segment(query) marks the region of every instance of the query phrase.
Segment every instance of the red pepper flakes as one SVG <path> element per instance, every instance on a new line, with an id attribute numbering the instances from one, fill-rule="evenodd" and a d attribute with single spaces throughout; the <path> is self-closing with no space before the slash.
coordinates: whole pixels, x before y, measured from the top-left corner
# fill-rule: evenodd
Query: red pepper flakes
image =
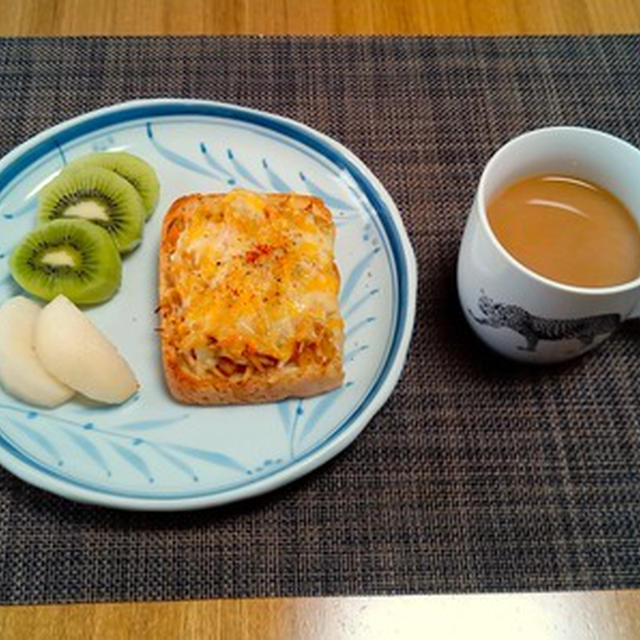
<path id="1" fill-rule="evenodd" d="M 268 255 L 272 252 L 273 248 L 272 246 L 263 244 L 256 244 L 253 248 L 246 252 L 245 258 L 248 263 L 255 263 L 260 257 Z"/>

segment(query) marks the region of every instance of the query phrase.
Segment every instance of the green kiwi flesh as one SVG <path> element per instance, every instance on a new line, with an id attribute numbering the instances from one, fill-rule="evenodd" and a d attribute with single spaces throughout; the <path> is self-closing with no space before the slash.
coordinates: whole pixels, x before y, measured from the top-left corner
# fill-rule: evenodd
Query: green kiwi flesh
<path id="1" fill-rule="evenodd" d="M 110 235 L 121 253 L 131 251 L 140 243 L 144 226 L 145 210 L 141 197 L 129 182 L 112 171 L 101 167 L 85 167 L 74 169 L 66 169 L 41 191 L 39 203 L 38 217 L 39 223 L 47 223 L 57 219 L 83 219 L 106 230 Z"/>
<path id="2" fill-rule="evenodd" d="M 122 268 L 120 255 L 109 233 L 100 227 L 85 220 L 61 219 L 39 227 L 30 232 L 12 252 L 9 263 L 11 274 L 18 284 L 29 293 L 44 300 L 50 300 L 62 293 L 76 304 L 95 304 L 111 298 L 120 286 Z"/>
<path id="3" fill-rule="evenodd" d="M 143 201 L 146 210 L 145 217 L 146 221 L 150 218 L 157 204 L 160 188 L 159 182 L 155 171 L 150 165 L 139 157 L 126 152 L 96 152 L 80 158 L 71 163 L 68 168 L 78 168 L 90 166 L 98 166 L 112 171 L 128 181 L 139 193 Z"/>

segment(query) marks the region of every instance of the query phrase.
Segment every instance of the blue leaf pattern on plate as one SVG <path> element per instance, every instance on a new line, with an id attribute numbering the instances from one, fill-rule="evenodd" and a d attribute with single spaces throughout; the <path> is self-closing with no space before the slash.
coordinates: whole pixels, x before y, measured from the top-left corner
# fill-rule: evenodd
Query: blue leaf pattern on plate
<path id="1" fill-rule="evenodd" d="M 356 348 L 355 348 L 347 353 L 344 357 L 344 362 L 348 362 L 352 361 L 355 357 L 355 356 L 369 348 L 368 345 L 362 345 Z"/>
<path id="2" fill-rule="evenodd" d="M 147 479 L 149 483 L 153 483 L 154 480 L 146 463 L 141 457 L 127 448 L 115 442 L 110 442 L 112 448 L 125 460 L 134 468 L 138 471 Z"/>
<path id="3" fill-rule="evenodd" d="M 330 207 L 339 209 L 350 210 L 354 208 L 352 205 L 322 189 L 314 182 L 302 172 L 299 172 L 299 177 L 305 184 L 308 189 L 312 194 L 322 198 L 326 205 Z"/>
<path id="4" fill-rule="evenodd" d="M 150 482 L 154 482 L 148 467 L 143 458 L 114 440 L 123 440 L 132 446 L 144 445 L 154 450 L 173 465 L 188 474 L 193 478 L 197 478 L 195 472 L 175 454 L 180 453 L 237 471 L 245 472 L 245 467 L 229 456 L 218 452 L 194 448 L 170 442 L 151 442 L 129 433 L 127 431 L 151 430 L 172 424 L 185 419 L 189 415 L 183 415 L 171 418 L 136 422 L 120 425 L 117 431 L 98 427 L 93 423 L 81 423 L 48 413 L 42 413 L 23 407 L 0 404 L 0 408 L 21 413 L 30 419 L 43 418 L 62 424 L 65 432 L 89 457 L 106 471 L 108 476 L 113 476 L 103 456 L 99 451 L 97 446 L 88 439 L 97 436 L 105 438 L 114 450 L 133 467 L 143 474 Z M 62 467 L 62 460 L 54 446 L 39 432 L 12 418 L 6 418 L 34 442 L 42 447 Z"/>
<path id="5" fill-rule="evenodd" d="M 272 187 L 278 192 L 285 193 L 289 193 L 293 191 L 286 182 L 279 177 L 269 166 L 267 161 L 263 157 L 262 164 L 266 172 Z"/>
<path id="6" fill-rule="evenodd" d="M 313 431 L 318 421 L 327 410 L 337 399 L 344 392 L 353 385 L 353 382 L 347 382 L 345 385 L 337 389 L 326 394 L 316 405 L 305 422 L 304 426 L 297 440 L 300 442 Z"/>
<path id="7" fill-rule="evenodd" d="M 112 473 L 107 464 L 104 458 L 95 445 L 94 445 L 89 438 L 83 437 L 70 430 L 66 431 L 68 437 L 89 457 L 100 467 L 105 471 L 107 476 L 111 477 Z"/>
<path id="8" fill-rule="evenodd" d="M 204 157 L 206 162 L 215 170 L 227 176 L 228 180 L 227 179 L 228 184 L 233 185 L 237 182 L 236 181 L 231 173 L 219 163 L 215 159 L 209 152 L 204 142 L 200 142 L 200 150 Z"/>
<path id="9" fill-rule="evenodd" d="M 221 181 L 220 176 L 207 169 L 204 168 L 195 162 L 184 156 L 173 151 L 164 145 L 158 142 L 154 136 L 151 123 L 149 121 L 146 126 L 147 128 L 147 136 L 157 151 L 164 157 L 175 164 L 189 170 L 214 179 Z"/>
<path id="10" fill-rule="evenodd" d="M 225 467 L 232 470 L 245 472 L 245 468 L 228 455 L 213 451 L 200 449 L 179 445 L 173 445 L 172 450 L 182 452 L 194 458 Z"/>
<path id="11" fill-rule="evenodd" d="M 298 423 L 300 418 L 304 413 L 303 404 L 303 400 L 301 399 L 297 401 L 297 405 L 295 410 L 294 417 L 289 436 L 289 450 L 290 458 L 293 459 L 294 457 L 294 446 L 296 435 L 296 431 Z"/>
<path id="12" fill-rule="evenodd" d="M 63 466 L 64 462 L 60 454 L 54 445 L 40 432 L 27 426 L 27 425 L 12 418 L 8 418 L 9 422 L 19 429 L 22 433 L 48 453 L 58 466 Z"/>
<path id="13" fill-rule="evenodd" d="M 345 334 L 345 339 L 349 339 L 356 333 L 365 326 L 375 321 L 375 317 L 368 317 L 366 318 L 350 328 Z"/>
<path id="14" fill-rule="evenodd" d="M 19 218 L 28 213 L 34 212 L 38 205 L 38 201 L 37 196 L 33 195 L 23 205 L 9 213 L 2 214 L 5 219 L 15 219 Z"/>
<path id="15" fill-rule="evenodd" d="M 233 166 L 237 174 L 253 185 L 259 189 L 264 190 L 263 186 L 244 166 L 235 156 L 231 149 L 227 149 L 227 156 L 229 160 Z"/>
<path id="16" fill-rule="evenodd" d="M 347 310 L 342 314 L 345 321 L 356 311 L 369 301 L 370 296 L 374 295 L 379 293 L 379 289 L 372 289 L 366 294 L 356 302 Z"/>
<path id="17" fill-rule="evenodd" d="M 121 431 L 145 431 L 160 428 L 177 422 L 185 419 L 189 416 L 187 415 L 177 417 L 164 419 L 147 420 L 122 424 L 117 428 Z"/>
<path id="18" fill-rule="evenodd" d="M 288 438 L 291 424 L 291 414 L 290 409 L 292 401 L 288 400 L 284 400 L 277 403 L 277 408 L 280 415 L 281 420 L 285 428 L 285 434 Z"/>
<path id="19" fill-rule="evenodd" d="M 355 266 L 345 282 L 340 295 L 340 302 L 341 306 L 349 298 L 358 282 L 374 257 L 381 249 L 376 248 L 367 255 Z"/>
<path id="20" fill-rule="evenodd" d="M 188 475 L 194 482 L 198 482 L 199 478 L 191 467 L 183 461 L 167 452 L 163 448 L 152 443 L 147 444 L 158 454 L 169 462 L 176 468 Z"/>

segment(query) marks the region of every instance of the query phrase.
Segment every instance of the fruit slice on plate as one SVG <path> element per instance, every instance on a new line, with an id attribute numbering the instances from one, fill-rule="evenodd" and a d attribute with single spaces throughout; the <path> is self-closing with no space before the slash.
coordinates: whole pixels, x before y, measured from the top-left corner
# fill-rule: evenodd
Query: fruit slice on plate
<path id="1" fill-rule="evenodd" d="M 112 171 L 99 167 L 85 167 L 73 171 L 65 170 L 44 188 L 40 196 L 38 219 L 40 223 L 45 223 L 58 219 L 84 219 L 106 230 L 112 237 L 120 252 L 125 253 L 135 248 L 141 241 L 145 217 L 145 209 L 141 196 L 129 182 Z"/>
<path id="2" fill-rule="evenodd" d="M 42 308 L 23 296 L 17 296 L 8 300 L 0 306 L 0 383 L 12 395 L 28 403 L 50 408 L 60 405 L 69 399 L 74 395 L 74 391 L 47 372 L 36 355 L 33 342 L 36 322 Z"/>
<path id="3" fill-rule="evenodd" d="M 116 349 L 86 316 L 71 302 L 63 296 L 59 296 L 42 309 L 38 318 L 35 330 L 35 348 L 38 356 L 46 369 L 69 386 L 91 399 L 110 404 L 119 404 L 131 396 L 139 386 L 132 370 Z"/>
<path id="4" fill-rule="evenodd" d="M 146 210 L 145 217 L 146 221 L 150 218 L 156 206 L 160 189 L 159 182 L 155 171 L 148 163 L 138 157 L 126 152 L 99 152 L 90 154 L 72 162 L 66 170 L 73 170 L 90 166 L 98 166 L 112 171 L 128 181 L 139 193 L 143 201 Z"/>
<path id="5" fill-rule="evenodd" d="M 45 300 L 50 300 L 62 293 L 78 304 L 94 304 L 109 299 L 119 287 L 121 278 L 121 260 L 117 249 L 108 233 L 102 228 L 84 220 L 61 220 L 37 228 L 28 234 L 15 249 L 10 258 L 10 268 L 12 276 L 26 291 Z"/>

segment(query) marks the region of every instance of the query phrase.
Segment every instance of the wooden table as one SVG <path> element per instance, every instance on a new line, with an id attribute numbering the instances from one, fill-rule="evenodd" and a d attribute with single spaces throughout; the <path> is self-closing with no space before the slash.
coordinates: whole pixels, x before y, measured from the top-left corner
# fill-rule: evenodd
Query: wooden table
<path id="1" fill-rule="evenodd" d="M 574 33 L 578 34 L 638 32 L 640 28 L 640 3 L 636 0 L 300 0 L 188 0 L 102 0 L 0 0 L 0 36 L 49 35 L 240 34 L 505 34 Z M 299 10 L 304 2 L 305 11 Z"/>
<path id="2" fill-rule="evenodd" d="M 424 596 L 373 598 L 261 599 L 195 601 L 191 602 L 9 607 L 0 607 L 0 636 L 3 640 L 65 638 L 208 638 L 337 640 L 348 639 L 386 640 L 431 637 L 512 639 L 517 638 L 585 639 L 590 638 L 625 640 L 640 638 L 640 590 L 636 591 L 454 596 Z M 483 34 L 640 33 L 640 2 L 636 0 L 399 0 L 191 0 L 187 3 L 182 0 L 0 0 L 0 36 L 191 34 Z"/>

